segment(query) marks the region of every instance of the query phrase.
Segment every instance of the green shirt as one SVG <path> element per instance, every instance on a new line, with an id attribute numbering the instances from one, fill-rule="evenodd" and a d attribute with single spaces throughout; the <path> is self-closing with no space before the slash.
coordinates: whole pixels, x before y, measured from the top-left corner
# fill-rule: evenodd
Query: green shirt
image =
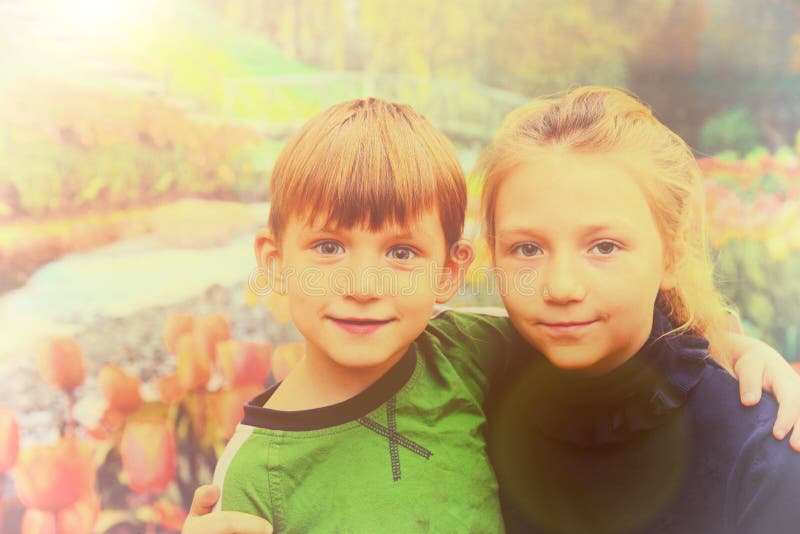
<path id="1" fill-rule="evenodd" d="M 342 403 L 312 410 L 289 412 L 262 408 L 277 386 L 272 387 L 246 405 L 244 418 L 219 461 L 214 478 L 222 490 L 221 509 L 246 512 L 267 518 L 279 533 L 338 532 L 423 532 L 494 533 L 503 531 L 497 484 L 488 459 L 484 434 L 485 416 L 482 406 L 490 379 L 503 362 L 510 326 L 507 318 L 447 311 L 434 318 L 397 364 L 365 391 Z"/>

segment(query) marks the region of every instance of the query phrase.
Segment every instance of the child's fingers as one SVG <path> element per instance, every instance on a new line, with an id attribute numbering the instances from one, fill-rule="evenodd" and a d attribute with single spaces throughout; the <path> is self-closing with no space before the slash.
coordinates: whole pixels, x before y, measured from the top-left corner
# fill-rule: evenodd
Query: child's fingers
<path id="1" fill-rule="evenodd" d="M 795 431 L 794 434 L 798 434 L 798 423 L 800 423 L 800 381 L 795 378 L 785 377 L 780 377 L 774 381 L 774 385 L 773 392 L 779 404 L 778 413 L 773 429 L 774 436 L 778 439 L 783 439 L 794 427 Z M 792 437 L 792 446 L 796 448 L 800 448 L 800 443 L 795 447 L 795 443 L 800 441 L 800 435 Z"/>
<path id="2" fill-rule="evenodd" d="M 742 404 L 746 406 L 752 406 L 758 403 L 761 398 L 764 373 L 764 362 L 756 358 L 750 358 L 743 356 L 736 362 L 734 370 L 737 376 L 739 382 L 740 396 Z"/>
<path id="3" fill-rule="evenodd" d="M 790 442 L 792 447 L 795 451 L 800 452 L 800 419 L 795 423 Z"/>
<path id="4" fill-rule="evenodd" d="M 194 495 L 189 512 L 189 516 L 201 516 L 210 513 L 219 498 L 219 488 L 213 485 L 202 485 L 196 489 Z"/>

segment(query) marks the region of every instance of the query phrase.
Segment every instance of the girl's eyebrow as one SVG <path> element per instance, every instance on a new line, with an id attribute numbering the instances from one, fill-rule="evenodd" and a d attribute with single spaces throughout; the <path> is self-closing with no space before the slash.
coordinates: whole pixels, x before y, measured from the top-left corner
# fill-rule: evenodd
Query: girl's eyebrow
<path id="1" fill-rule="evenodd" d="M 634 224 L 621 217 L 606 222 L 590 224 L 585 226 L 580 229 L 581 235 L 588 235 L 612 231 L 629 230 L 635 229 Z M 497 236 L 498 240 L 503 240 L 521 238 L 541 238 L 541 232 L 533 228 L 524 226 L 515 226 L 497 230 Z"/>

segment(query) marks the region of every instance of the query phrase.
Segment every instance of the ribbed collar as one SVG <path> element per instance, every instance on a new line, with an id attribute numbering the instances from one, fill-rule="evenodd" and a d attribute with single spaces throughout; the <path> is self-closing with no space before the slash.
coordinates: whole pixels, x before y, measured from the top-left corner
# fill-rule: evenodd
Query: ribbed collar
<path id="1" fill-rule="evenodd" d="M 308 410 L 286 411 L 264 408 L 264 404 L 274 394 L 280 383 L 274 385 L 247 403 L 244 408 L 243 424 L 267 429 L 297 431 L 306 431 L 323 429 L 354 421 L 378 408 L 403 388 L 413 374 L 416 366 L 416 353 L 413 343 L 404 356 L 374 383 L 365 390 L 351 398 L 336 404 Z"/>

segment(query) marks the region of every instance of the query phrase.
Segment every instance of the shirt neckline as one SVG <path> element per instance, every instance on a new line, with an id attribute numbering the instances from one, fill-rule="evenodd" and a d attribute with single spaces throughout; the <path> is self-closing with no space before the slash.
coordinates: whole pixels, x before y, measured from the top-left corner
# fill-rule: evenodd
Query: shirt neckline
<path id="1" fill-rule="evenodd" d="M 355 421 L 378 408 L 399 392 L 413 375 L 417 361 L 416 350 L 413 343 L 402 358 L 375 382 L 366 389 L 351 398 L 336 404 L 306 410 L 288 411 L 265 408 L 264 405 L 280 386 L 280 382 L 275 384 L 248 402 L 244 407 L 244 417 L 241 424 L 266 429 L 292 431 L 308 431 L 324 429 Z"/>

